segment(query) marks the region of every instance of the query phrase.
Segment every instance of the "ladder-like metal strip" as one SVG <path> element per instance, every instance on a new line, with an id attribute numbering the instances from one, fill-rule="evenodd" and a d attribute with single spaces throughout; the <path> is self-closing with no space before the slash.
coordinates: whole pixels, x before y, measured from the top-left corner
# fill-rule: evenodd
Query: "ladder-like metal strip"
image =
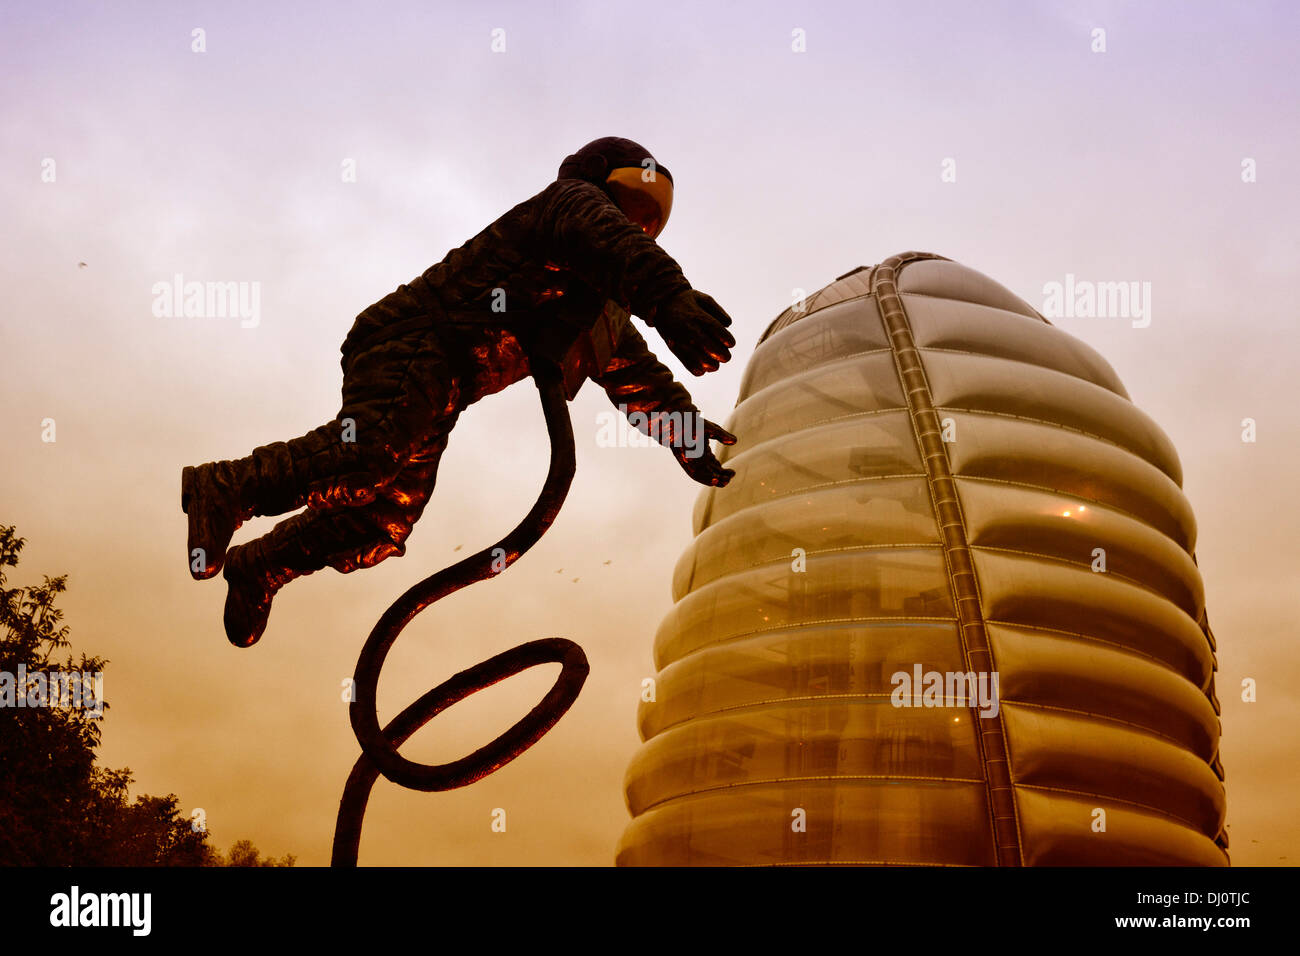
<path id="1" fill-rule="evenodd" d="M 872 270 L 870 282 L 887 333 L 923 460 L 954 597 L 966 670 L 991 674 L 996 668 L 987 635 L 967 535 L 944 442 L 940 422 L 897 283 L 900 272 L 910 262 L 946 258 L 928 253 L 910 252 L 887 259 Z M 972 708 L 972 719 L 977 727 L 990 810 L 993 838 L 998 866 L 1023 866 L 1015 796 L 1010 773 L 1002 714 L 985 718 Z"/>

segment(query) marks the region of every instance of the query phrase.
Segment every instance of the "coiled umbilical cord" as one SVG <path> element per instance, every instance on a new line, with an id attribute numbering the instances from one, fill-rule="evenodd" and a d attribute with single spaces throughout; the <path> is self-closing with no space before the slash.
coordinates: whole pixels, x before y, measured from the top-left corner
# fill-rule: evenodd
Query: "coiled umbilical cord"
<path id="1" fill-rule="evenodd" d="M 402 787 L 425 792 L 451 790 L 471 784 L 515 759 L 544 736 L 575 702 L 590 669 L 580 645 L 558 637 L 524 643 L 455 675 L 411 703 L 381 731 L 378 720 L 376 692 L 380 670 L 396 638 L 417 614 L 448 594 L 499 573 L 515 561 L 542 537 L 557 517 L 576 472 L 574 439 L 561 372 L 556 362 L 530 354 L 530 369 L 539 391 L 551 448 L 549 468 L 541 493 L 524 519 L 500 541 L 418 582 L 397 599 L 374 626 L 358 658 L 349 713 L 352 728 L 363 752 L 349 775 L 340 805 L 333 844 L 331 866 L 356 867 L 363 819 L 371 790 L 379 774 Z M 563 668 L 552 689 L 526 716 L 494 740 L 460 760 L 438 765 L 421 764 L 401 757 L 399 746 L 444 709 L 480 690 L 537 665 L 558 662 Z"/>

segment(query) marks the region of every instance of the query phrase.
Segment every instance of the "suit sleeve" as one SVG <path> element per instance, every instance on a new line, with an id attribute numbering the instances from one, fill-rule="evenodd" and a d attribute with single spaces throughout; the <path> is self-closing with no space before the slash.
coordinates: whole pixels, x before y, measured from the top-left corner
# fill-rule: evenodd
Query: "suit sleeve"
<path id="1" fill-rule="evenodd" d="M 698 415 L 699 411 L 686 388 L 675 380 L 671 371 L 658 360 L 635 327 L 629 324 L 607 369 L 591 379 L 603 388 L 616 406 L 622 407 L 627 415 L 638 412 L 646 415 L 651 428 L 650 432 L 663 444 L 671 444 L 678 429 L 676 424 L 684 414 Z M 677 412 L 677 417 L 662 415 Z"/>
<path id="2" fill-rule="evenodd" d="M 602 189 L 583 180 L 559 180 L 545 191 L 541 206 L 538 238 L 543 255 L 567 268 L 606 297 L 629 306 L 631 312 L 644 320 L 651 321 L 656 306 L 674 295 L 691 288 L 678 263 L 639 227 L 633 224 Z"/>

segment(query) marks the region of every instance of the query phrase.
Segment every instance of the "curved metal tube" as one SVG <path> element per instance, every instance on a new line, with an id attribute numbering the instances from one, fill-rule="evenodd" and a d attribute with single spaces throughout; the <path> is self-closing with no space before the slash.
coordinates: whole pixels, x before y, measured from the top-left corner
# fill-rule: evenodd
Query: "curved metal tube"
<path id="1" fill-rule="evenodd" d="M 522 644 L 461 672 L 421 696 L 381 730 L 378 722 L 376 691 L 380 671 L 393 642 L 416 615 L 444 596 L 503 571 L 539 540 L 555 520 L 570 488 L 575 469 L 574 439 L 560 369 L 554 362 L 530 355 L 533 376 L 540 395 L 551 446 L 549 471 L 535 504 L 521 522 L 500 541 L 420 581 L 398 598 L 377 622 L 360 653 L 354 677 L 354 699 L 349 706 L 350 723 L 363 752 L 350 773 L 340 805 L 333 845 L 331 866 L 356 866 L 362 824 L 371 789 L 380 774 L 401 786 L 426 792 L 455 789 L 473 783 L 514 759 L 543 737 L 573 705 L 590 670 L 582 647 L 566 639 L 552 638 Z M 502 735 L 464 758 L 441 765 L 422 764 L 400 756 L 398 747 L 441 711 L 470 695 L 535 665 L 556 662 L 563 664 L 556 683 L 540 703 Z"/>

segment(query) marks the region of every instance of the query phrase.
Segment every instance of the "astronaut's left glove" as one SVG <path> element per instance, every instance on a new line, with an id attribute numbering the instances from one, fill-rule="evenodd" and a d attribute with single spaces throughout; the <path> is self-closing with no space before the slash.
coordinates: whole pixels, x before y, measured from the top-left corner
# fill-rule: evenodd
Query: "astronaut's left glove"
<path id="1" fill-rule="evenodd" d="M 698 412 L 687 413 L 696 416 L 695 420 L 688 422 L 681 434 L 676 435 L 667 443 L 681 467 L 692 479 L 701 484 L 720 487 L 726 486 L 735 474 L 734 470 L 723 467 L 710 448 L 709 441 L 715 440 L 725 445 L 735 445 L 737 437 L 716 424 L 705 419 Z"/>
<path id="2" fill-rule="evenodd" d="M 732 319 L 713 298 L 692 288 L 686 288 L 657 306 L 641 317 L 649 327 L 655 328 L 674 354 L 692 374 L 699 376 L 716 369 L 731 358 L 730 349 L 736 345 L 735 337 L 726 329 L 731 325 Z"/>

